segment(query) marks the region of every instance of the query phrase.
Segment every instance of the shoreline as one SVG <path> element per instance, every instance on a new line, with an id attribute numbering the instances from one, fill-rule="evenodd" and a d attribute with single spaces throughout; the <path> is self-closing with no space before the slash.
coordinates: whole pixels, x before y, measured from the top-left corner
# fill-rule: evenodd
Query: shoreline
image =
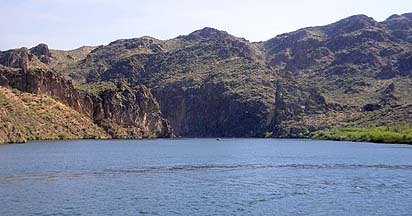
<path id="1" fill-rule="evenodd" d="M 58 141 L 70 141 L 93 140 L 101 141 L 120 140 L 127 140 L 142 141 L 153 140 L 164 139 L 168 140 L 191 139 L 214 139 L 217 141 L 221 141 L 225 139 L 266 139 L 271 140 L 269 139 L 288 140 L 294 140 L 292 139 L 299 140 L 329 141 L 344 142 L 369 143 L 370 144 L 385 144 L 412 145 L 412 143 L 402 142 L 381 142 L 361 140 L 354 140 L 356 139 L 350 140 L 328 139 L 322 139 L 311 137 L 272 137 L 268 138 L 260 137 L 178 137 L 170 138 L 166 137 L 164 138 L 158 137 L 160 138 L 151 138 L 131 139 L 127 139 L 123 138 L 119 139 L 113 138 L 100 138 L 96 139 L 90 138 L 85 138 L 63 139 L 43 139 L 27 140 L 23 142 L 0 142 L 0 145 L 4 145 L 25 144 L 36 141 L 51 141 L 49 142 Z"/>

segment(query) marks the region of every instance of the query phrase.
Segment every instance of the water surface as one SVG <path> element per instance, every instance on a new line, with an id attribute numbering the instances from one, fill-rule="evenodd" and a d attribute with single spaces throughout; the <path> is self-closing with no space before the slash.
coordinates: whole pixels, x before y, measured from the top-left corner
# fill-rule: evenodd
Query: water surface
<path id="1" fill-rule="evenodd" d="M 412 215 L 412 146 L 398 145 L 302 140 L 256 139 L 186 139 L 164 140 L 110 140 L 46 141 L 15 145 L 0 145 L 0 215 L 353 215 Z"/>

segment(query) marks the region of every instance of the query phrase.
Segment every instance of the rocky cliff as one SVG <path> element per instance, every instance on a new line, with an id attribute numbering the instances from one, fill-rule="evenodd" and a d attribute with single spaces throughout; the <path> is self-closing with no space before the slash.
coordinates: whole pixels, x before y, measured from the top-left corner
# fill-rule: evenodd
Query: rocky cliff
<path id="1" fill-rule="evenodd" d="M 0 54 L 0 62 L 5 66 L 0 66 L 0 85 L 10 89 L 14 89 L 34 95 L 41 95 L 48 96 L 64 104 L 74 111 L 85 116 L 100 127 L 108 134 L 107 137 L 120 138 L 168 137 L 173 135 L 172 130 L 167 120 L 163 119 L 160 112 L 159 105 L 149 89 L 143 86 L 130 87 L 126 84 L 120 82 L 116 85 L 112 84 L 110 88 L 106 88 L 97 92 L 89 92 L 86 87 L 84 91 L 75 88 L 70 80 L 66 79 L 52 70 L 47 64 L 53 61 L 46 45 L 42 44 L 29 50 L 25 48 L 7 51 Z"/>
<path id="2" fill-rule="evenodd" d="M 79 62 L 78 67 L 87 82 L 123 80 L 132 85 L 143 84 L 151 88 L 159 102 L 163 113 L 170 122 L 177 135 L 188 136 L 263 136 L 265 131 L 272 131 L 277 136 L 293 136 L 307 129 L 312 130 L 356 125 L 357 120 L 365 118 L 373 112 L 411 103 L 412 97 L 407 92 L 412 89 L 411 66 L 412 41 L 410 37 L 412 21 L 410 14 L 392 16 L 383 22 L 378 22 L 364 15 L 355 15 L 326 26 L 311 27 L 280 35 L 266 41 L 253 43 L 212 28 L 205 28 L 187 35 L 164 41 L 149 38 L 140 38 L 116 41 L 106 46 L 101 46 Z M 384 122 L 369 121 L 368 125 L 393 124 L 400 120 L 383 115 Z"/>
<path id="3" fill-rule="evenodd" d="M 125 113 L 117 116 L 114 125 L 129 124 L 127 113 L 137 108 L 125 106 L 106 106 L 104 100 L 123 104 L 130 98 L 135 101 L 139 98 L 128 90 L 138 86 L 148 86 L 159 104 L 148 102 L 147 107 L 160 107 L 161 111 L 178 136 L 210 136 L 249 137 L 262 136 L 267 132 L 273 132 L 274 136 L 296 136 L 306 130 L 312 131 L 338 127 L 359 126 L 363 127 L 404 124 L 412 120 L 408 110 L 412 102 L 412 49 L 412 14 L 392 15 L 382 23 L 364 15 L 355 15 L 325 26 L 311 27 L 279 35 L 266 41 L 252 42 L 212 28 L 206 28 L 168 40 L 160 40 L 149 37 L 117 40 L 107 45 L 88 49 L 80 48 L 75 51 L 59 51 L 47 52 L 42 44 L 33 49 L 13 50 L 0 53 L 0 61 L 4 66 L 21 68 L 22 72 L 29 73 L 34 66 L 56 71 L 65 76 L 71 77 L 78 87 L 85 89 L 113 83 L 123 83 L 116 86 L 117 97 L 114 93 L 98 91 L 98 95 L 88 95 L 99 99 L 89 99 L 91 105 L 98 101 L 107 113 L 120 109 L 129 110 Z M 96 119 L 94 109 L 85 108 L 86 101 L 77 103 L 75 97 L 71 106 Z M 136 92 L 145 92 L 145 87 L 137 87 Z M 63 57 L 70 52 L 77 59 Z M 110 119 L 110 114 L 105 114 L 103 119 Z M 139 119 L 148 117 L 139 115 Z"/>

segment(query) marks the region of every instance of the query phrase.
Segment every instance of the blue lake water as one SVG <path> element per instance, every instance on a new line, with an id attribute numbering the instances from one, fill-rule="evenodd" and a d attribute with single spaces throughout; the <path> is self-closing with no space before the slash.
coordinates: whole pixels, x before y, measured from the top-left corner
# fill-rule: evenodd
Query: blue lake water
<path id="1" fill-rule="evenodd" d="M 0 145 L 0 215 L 181 215 L 396 215 L 412 215 L 412 146 L 404 145 L 301 140 L 263 139 L 185 139 L 163 140 L 105 140 L 45 141 L 14 145 Z"/>

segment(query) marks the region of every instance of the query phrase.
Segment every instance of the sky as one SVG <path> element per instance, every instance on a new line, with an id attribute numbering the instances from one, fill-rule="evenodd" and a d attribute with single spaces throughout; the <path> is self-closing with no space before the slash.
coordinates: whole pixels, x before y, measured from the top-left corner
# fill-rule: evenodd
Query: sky
<path id="1" fill-rule="evenodd" d="M 412 12 L 412 0 L 280 0 L 206 0 L 202 1 L 192 0 L 61 0 L 0 0 L 0 20 L 2 20 L 0 34 L 0 50 L 22 47 L 32 47 L 40 43 L 47 43 L 50 48 L 67 50 L 72 49 L 85 45 L 101 45 L 107 44 L 117 39 L 151 36 L 161 39 L 169 39 L 181 35 L 185 35 L 204 27 L 212 27 L 252 41 L 261 41 L 269 39 L 277 35 L 310 26 L 326 25 L 355 14 L 364 14 L 373 18 L 378 21 L 382 21 L 391 15 Z"/>

